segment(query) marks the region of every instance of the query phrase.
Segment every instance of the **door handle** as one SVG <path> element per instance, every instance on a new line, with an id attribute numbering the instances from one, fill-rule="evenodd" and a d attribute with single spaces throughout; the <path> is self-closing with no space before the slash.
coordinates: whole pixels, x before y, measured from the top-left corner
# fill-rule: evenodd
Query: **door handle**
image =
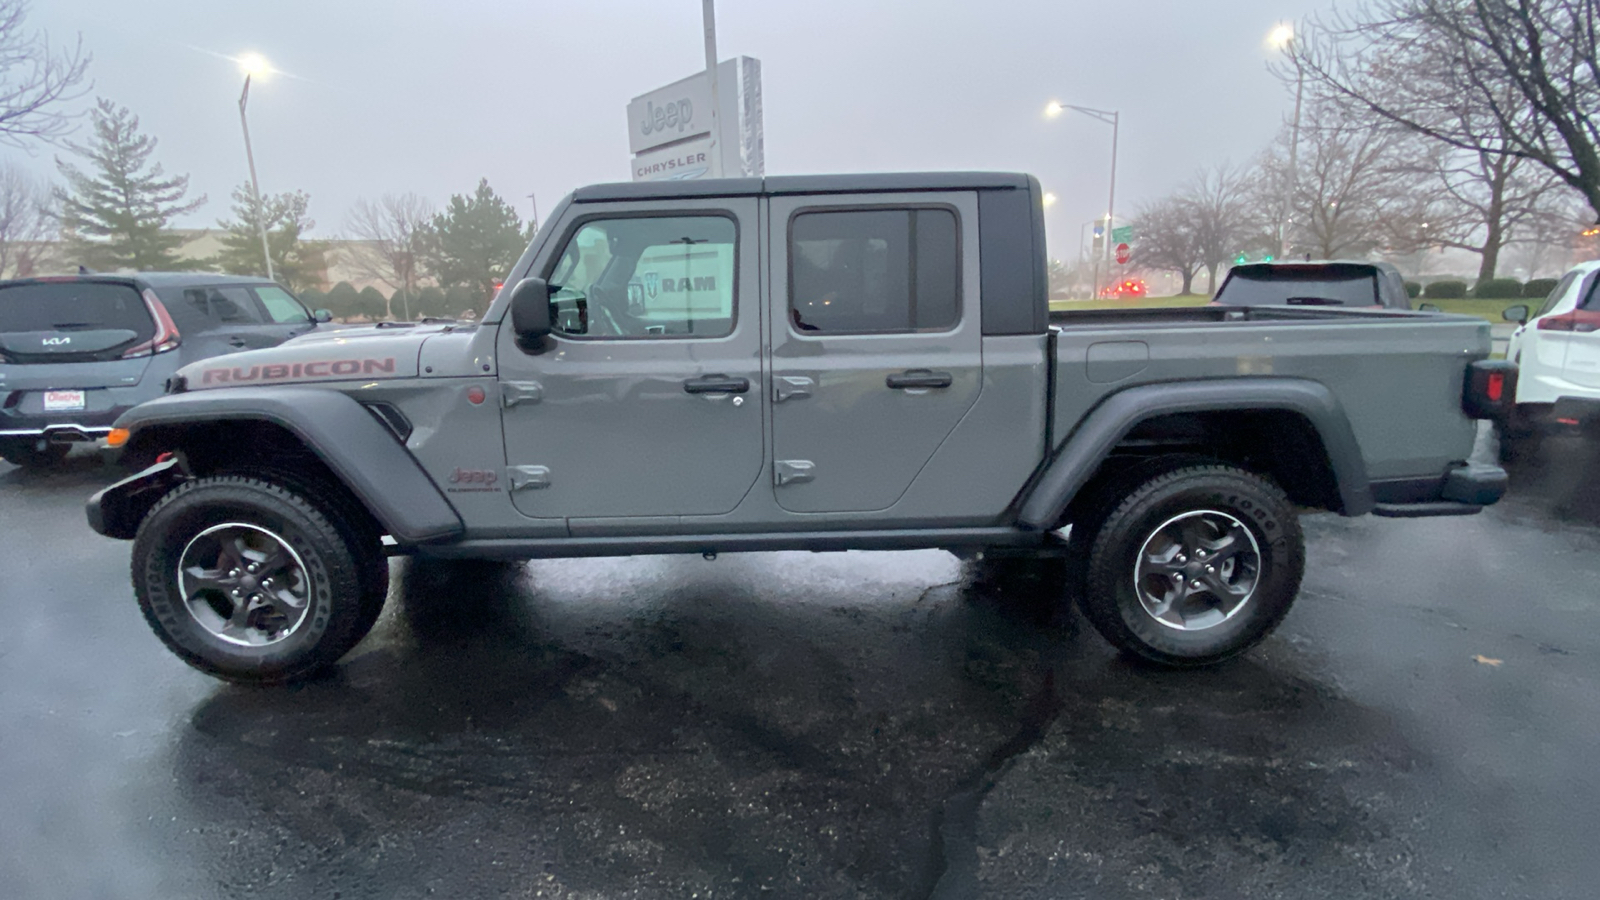
<path id="1" fill-rule="evenodd" d="M 946 388 L 952 386 L 953 378 L 949 372 L 937 372 L 926 369 L 912 369 L 904 372 L 888 375 L 885 380 L 888 388 L 895 389 L 913 389 Z"/>
<path id="2" fill-rule="evenodd" d="M 685 392 L 692 394 L 741 394 L 749 391 L 750 385 L 749 379 L 742 377 L 732 377 L 722 374 L 712 374 L 689 379 L 683 383 Z"/>

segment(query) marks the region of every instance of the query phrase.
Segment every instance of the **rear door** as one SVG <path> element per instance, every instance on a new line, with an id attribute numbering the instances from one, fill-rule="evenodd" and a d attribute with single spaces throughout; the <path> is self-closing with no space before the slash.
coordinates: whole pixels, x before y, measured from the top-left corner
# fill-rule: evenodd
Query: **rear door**
<path id="1" fill-rule="evenodd" d="M 200 285 L 163 289 L 160 293 L 184 334 L 187 360 L 199 359 L 244 350 L 272 347 L 281 342 L 280 327 L 268 325 L 265 314 L 250 288 L 244 285 Z"/>
<path id="2" fill-rule="evenodd" d="M 975 261 L 977 206 L 974 194 L 955 192 L 892 195 L 776 196 L 770 200 L 772 399 L 774 490 L 780 507 L 799 513 L 876 512 L 893 506 L 974 402 L 982 384 L 981 338 Z"/>
<path id="3" fill-rule="evenodd" d="M 1572 320 L 1570 329 L 1565 336 L 1566 350 L 1563 369 L 1564 378 L 1573 383 L 1587 387 L 1600 388 L 1600 273 L 1591 273 L 1581 287 L 1584 293 L 1579 297 L 1576 309 L 1569 314 Z"/>

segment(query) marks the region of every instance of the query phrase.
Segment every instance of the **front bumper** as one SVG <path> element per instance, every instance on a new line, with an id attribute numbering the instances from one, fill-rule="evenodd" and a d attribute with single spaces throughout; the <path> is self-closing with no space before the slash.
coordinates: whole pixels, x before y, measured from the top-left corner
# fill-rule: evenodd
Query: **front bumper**
<path id="1" fill-rule="evenodd" d="M 1374 482 L 1372 486 L 1375 502 L 1373 515 L 1401 518 L 1472 515 L 1497 502 L 1506 492 L 1509 481 L 1506 471 L 1499 466 L 1473 463 L 1452 468 L 1439 477 L 1419 479 L 1402 479 Z"/>
<path id="2" fill-rule="evenodd" d="M 102 535 L 130 541 L 135 535 L 146 511 L 163 495 L 187 476 L 176 459 L 168 459 L 157 463 L 132 476 L 121 480 L 97 492 L 87 501 L 85 511 L 90 528 Z"/>

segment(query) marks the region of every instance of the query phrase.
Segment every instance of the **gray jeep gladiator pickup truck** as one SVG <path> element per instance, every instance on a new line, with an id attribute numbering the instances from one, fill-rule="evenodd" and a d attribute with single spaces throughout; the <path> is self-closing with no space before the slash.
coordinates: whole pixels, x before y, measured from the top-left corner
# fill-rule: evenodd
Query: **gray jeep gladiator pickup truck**
<path id="1" fill-rule="evenodd" d="M 186 662 L 224 679 L 287 682 L 332 665 L 365 635 L 386 601 L 388 554 L 504 559 L 743 551 L 944 548 L 955 553 L 1066 557 L 1062 589 L 1112 643 L 1143 658 L 1178 666 L 1212 663 L 1255 645 L 1287 614 L 1303 574 L 1302 511 L 1411 516 L 1471 514 L 1502 496 L 1505 472 L 1468 462 L 1478 419 L 1501 412 L 1515 368 L 1489 361 L 1489 327 L 1479 319 L 1371 309 L 1218 307 L 1051 315 L 1039 183 L 1021 174 L 959 173 L 790 177 L 591 186 L 577 191 L 550 217 L 478 324 L 378 323 L 196 363 L 177 372 L 164 395 L 124 413 L 112 438 L 139 473 L 97 493 L 87 506 L 94 530 L 132 543 L 132 576 L 138 601 L 153 630 Z"/>

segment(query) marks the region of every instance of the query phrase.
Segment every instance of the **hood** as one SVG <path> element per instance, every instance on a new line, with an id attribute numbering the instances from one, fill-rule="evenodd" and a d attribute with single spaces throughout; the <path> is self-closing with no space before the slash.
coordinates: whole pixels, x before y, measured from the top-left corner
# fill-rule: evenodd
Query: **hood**
<path id="1" fill-rule="evenodd" d="M 271 348 L 242 352 L 203 360 L 184 367 L 176 374 L 185 380 L 187 390 L 202 390 L 232 386 L 407 378 L 418 377 L 420 347 L 431 337 L 465 327 L 454 323 L 380 323 L 376 325 L 321 328 Z"/>

